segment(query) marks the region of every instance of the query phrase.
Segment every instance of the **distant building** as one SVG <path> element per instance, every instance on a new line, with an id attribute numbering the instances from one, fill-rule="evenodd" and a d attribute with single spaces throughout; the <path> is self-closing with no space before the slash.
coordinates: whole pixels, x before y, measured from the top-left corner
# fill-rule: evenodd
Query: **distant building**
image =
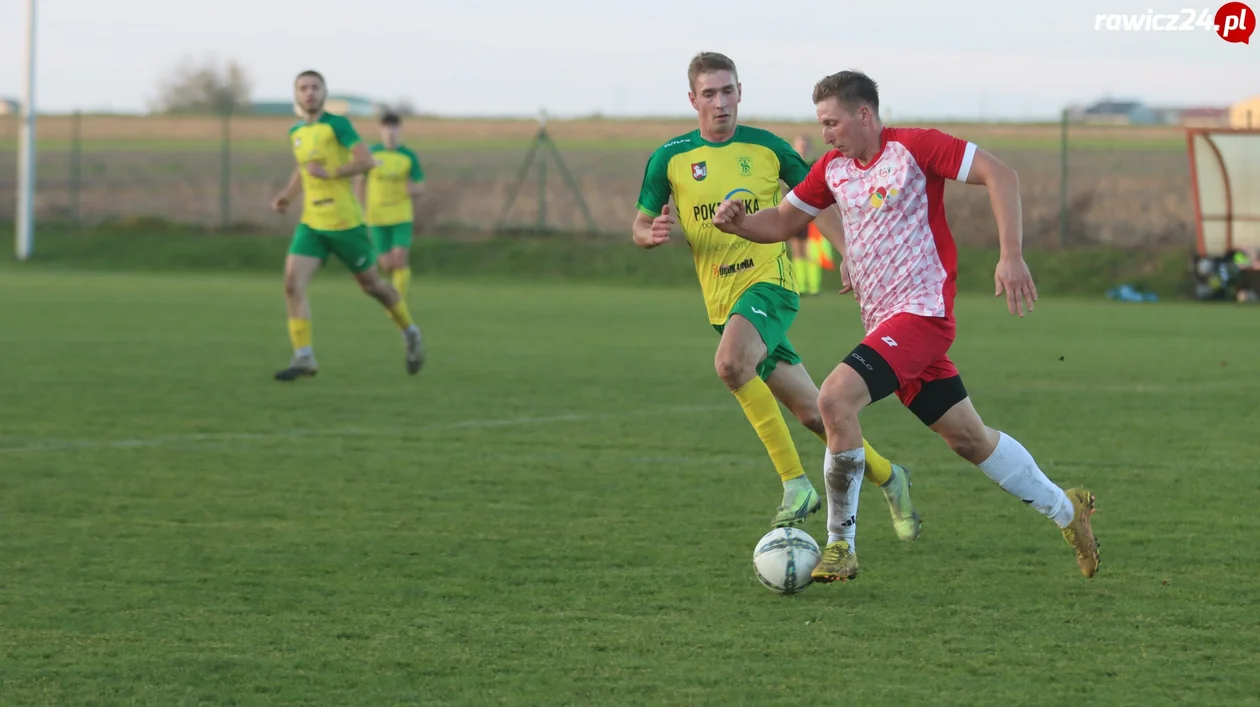
<path id="1" fill-rule="evenodd" d="M 353 96 L 330 96 L 327 100 L 325 106 L 326 111 L 337 115 L 361 117 L 372 117 L 377 115 L 379 111 L 379 104 L 363 97 Z"/>
<path id="2" fill-rule="evenodd" d="M 1233 128 L 1241 128 L 1260 129 L 1260 95 L 1256 95 L 1233 104 L 1229 109 L 1229 126 Z"/>
<path id="3" fill-rule="evenodd" d="M 1072 117 L 1079 122 L 1095 124 L 1134 125 L 1144 125 L 1157 124 L 1159 120 L 1155 112 L 1141 103 L 1134 101 L 1121 101 L 1105 100 L 1075 111 Z"/>
<path id="4" fill-rule="evenodd" d="M 1170 106 L 1156 107 L 1152 106 L 1151 110 L 1155 118 L 1155 123 L 1163 125 L 1174 125 L 1179 122 L 1181 113 L 1184 109 L 1180 107 L 1168 107 Z"/>
<path id="5" fill-rule="evenodd" d="M 1225 127 L 1229 125 L 1229 115 L 1230 109 L 1226 107 L 1189 107 L 1181 110 L 1177 117 L 1176 124 L 1187 127 Z"/>

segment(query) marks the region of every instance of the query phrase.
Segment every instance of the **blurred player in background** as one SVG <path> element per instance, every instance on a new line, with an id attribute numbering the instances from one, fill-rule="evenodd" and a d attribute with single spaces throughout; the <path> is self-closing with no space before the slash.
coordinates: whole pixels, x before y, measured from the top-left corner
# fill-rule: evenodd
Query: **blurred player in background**
<path id="1" fill-rule="evenodd" d="M 824 381 L 818 404 L 826 425 L 830 460 L 825 472 L 829 501 L 827 546 L 813 576 L 816 582 L 843 581 L 855 577 L 859 570 L 849 518 L 855 517 L 866 454 L 857 415 L 865 407 L 895 393 L 904 405 L 963 458 L 978 466 L 999 487 L 1054 521 L 1075 553 L 1082 574 L 1093 578 L 1100 561 L 1091 521 L 1095 498 L 1086 488 L 1064 490 L 1049 480 L 1026 449 L 1015 438 L 986 426 L 973 406 L 958 371 L 947 354 L 955 338 L 954 300 L 956 291 L 957 251 L 944 211 L 943 195 L 946 179 L 987 187 L 1002 249 L 995 273 L 996 296 L 1005 291 L 1010 312 L 1022 316 L 1025 302 L 1030 313 L 1037 294 L 1023 256 L 1021 207 L 1017 173 L 974 144 L 936 130 L 884 127 L 878 113 L 879 102 L 876 82 L 860 72 L 845 71 L 822 79 L 814 89 L 814 102 L 826 142 L 835 148 L 813 165 L 808 176 L 776 207 L 750 214 L 745 201 L 728 198 L 713 217 L 715 227 L 759 244 L 784 242 L 815 218 L 837 205 L 844 219 L 843 240 L 836 243 L 849 258 L 846 266 L 859 302 L 867 336 Z"/>
<path id="2" fill-rule="evenodd" d="M 376 270 L 376 257 L 350 179 L 373 168 L 372 156 L 347 118 L 325 113 L 326 85 L 320 73 L 306 70 L 295 80 L 295 99 L 305 118 L 289 130 L 289 142 L 298 163 L 287 186 L 272 201 L 272 209 L 284 213 L 299 187 L 305 193 L 301 221 L 296 228 L 286 261 L 284 278 L 289 330 L 294 353 L 289 366 L 275 375 L 276 380 L 287 381 L 316 374 L 318 369 L 312 346 L 311 309 L 307 294 L 308 284 L 331 252 L 349 268 L 362 289 L 385 307 L 402 332 L 406 351 L 406 370 L 414 375 L 423 364 L 422 337 L 401 296 Z"/>
<path id="3" fill-rule="evenodd" d="M 387 112 L 381 119 L 381 142 L 369 148 L 376 164 L 373 170 L 356 178 L 356 190 L 359 200 L 366 208 L 366 220 L 378 254 L 378 264 L 383 272 L 390 274 L 395 289 L 405 300 L 409 289 L 411 277 L 409 261 L 416 201 L 423 194 L 425 177 L 419 159 L 413 151 L 399 142 L 400 116 Z"/>
<path id="4" fill-rule="evenodd" d="M 773 207 L 781 198 L 780 178 L 793 187 L 809 173 L 806 163 L 785 141 L 769 132 L 737 124 L 737 108 L 742 92 L 732 60 L 720 54 L 704 52 L 693 58 L 688 70 L 689 98 L 698 115 L 700 129 L 667 141 L 647 161 L 632 238 L 639 247 L 652 248 L 665 244 L 679 219 L 691 250 L 710 322 L 720 336 L 715 358 L 716 373 L 733 393 L 765 447 L 783 483 L 784 495 L 771 526 L 780 527 L 797 524 L 821 507 L 821 498 L 804 473 L 799 456 L 779 406 L 780 401 L 824 443 L 827 437 L 818 409 L 818 390 L 786 336 L 799 308 L 798 289 L 785 245 L 756 245 L 714 229 L 710 215 L 724 199 L 737 198 L 754 210 Z M 883 487 L 898 537 L 908 541 L 918 538 L 921 524 L 910 499 L 908 473 L 900 466 L 890 464 L 863 440 L 869 464 L 865 467 L 867 478 Z M 679 215 L 675 216 L 668 205 L 672 195 Z M 839 219 L 833 211 L 831 227 L 839 229 Z"/>
<path id="5" fill-rule="evenodd" d="M 801 294 L 815 296 L 821 294 L 822 272 L 834 269 L 833 253 L 830 243 L 822 234 L 817 225 L 811 222 L 806 228 L 794 235 L 790 242 L 792 249 L 792 259 L 797 280 L 801 288 Z M 794 148 L 808 164 L 812 164 L 810 157 L 810 143 L 807 137 L 802 135 L 795 137 Z"/>

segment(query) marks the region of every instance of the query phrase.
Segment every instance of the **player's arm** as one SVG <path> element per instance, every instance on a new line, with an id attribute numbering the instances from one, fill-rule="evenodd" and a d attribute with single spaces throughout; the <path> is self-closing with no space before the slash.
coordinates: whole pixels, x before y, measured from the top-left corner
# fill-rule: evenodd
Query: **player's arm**
<path id="1" fill-rule="evenodd" d="M 986 186 L 997 226 L 1002 259 L 1022 258 L 1022 207 L 1017 173 L 990 153 L 976 147 L 969 172 L 966 176 L 965 183 Z"/>
<path id="2" fill-rule="evenodd" d="M 654 248 L 668 242 L 672 230 L 678 220 L 671 211 L 669 203 L 671 188 L 668 178 L 668 159 L 658 151 L 651 156 L 646 167 L 639 197 L 636 206 L 637 210 L 636 217 L 632 225 L 632 239 L 636 246 L 647 249 Z"/>
<path id="3" fill-rule="evenodd" d="M 635 244 L 641 248 L 650 249 L 663 244 L 669 240 L 670 234 L 677 220 L 671 212 L 671 207 L 667 204 L 662 207 L 661 213 L 654 217 L 640 210 L 637 214 L 632 229 L 632 237 Z"/>
<path id="4" fill-rule="evenodd" d="M 1030 313 L 1037 296 L 1030 272 L 1022 256 L 1022 211 L 1017 173 L 994 156 L 973 143 L 933 130 L 913 131 L 912 152 L 916 160 L 930 174 L 947 179 L 986 187 L 999 233 L 1001 254 L 995 273 L 995 297 L 1006 291 L 1009 312 L 1023 316 L 1025 303 Z"/>
<path id="5" fill-rule="evenodd" d="M 357 142 L 352 149 L 352 160 L 336 168 L 333 173 L 333 178 L 346 178 L 365 174 L 375 166 L 374 160 L 368 147 L 361 142 Z"/>
<path id="6" fill-rule="evenodd" d="M 788 200 L 784 200 L 774 209 L 763 209 L 752 215 L 747 215 L 743 200 L 725 200 L 717 209 L 712 219 L 714 226 L 720 230 L 753 242 L 766 244 L 784 242 L 803 229 L 814 219 L 814 215 L 802 210 Z"/>
<path id="7" fill-rule="evenodd" d="M 408 192 L 414 202 L 425 193 L 425 175 L 418 158 L 410 149 L 404 148 L 405 152 L 409 157 L 411 162 L 411 166 L 408 177 Z"/>
<path id="8" fill-rule="evenodd" d="M 295 167 L 288 182 L 274 198 L 272 202 L 272 208 L 278 212 L 283 213 L 289 204 L 296 195 L 301 186 L 301 167 Z"/>
<path id="9" fill-rule="evenodd" d="M 1000 296 L 1005 290 L 1009 311 L 1022 317 L 1025 305 L 1031 313 L 1038 296 L 1030 271 L 1022 256 L 1022 207 L 1017 173 L 985 150 L 976 148 L 970 170 L 965 179 L 965 183 L 984 185 L 987 189 L 993 215 L 996 221 L 1000 245 L 1000 257 L 995 273 L 995 297 Z"/>
<path id="10" fill-rule="evenodd" d="M 354 192 L 360 204 L 366 204 L 366 175 L 357 175 L 354 180 Z"/>

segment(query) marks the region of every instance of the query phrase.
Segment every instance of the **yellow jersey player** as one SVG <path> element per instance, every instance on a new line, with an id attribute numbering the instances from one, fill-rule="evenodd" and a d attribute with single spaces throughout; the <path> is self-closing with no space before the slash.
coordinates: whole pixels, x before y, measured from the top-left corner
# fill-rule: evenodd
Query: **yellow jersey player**
<path id="1" fill-rule="evenodd" d="M 355 182 L 360 202 L 366 206 L 366 220 L 378 253 L 378 263 L 382 271 L 391 274 L 394 287 L 402 297 L 406 298 L 410 283 L 409 250 L 411 246 L 415 211 L 414 202 L 423 194 L 425 176 L 419 160 L 414 152 L 399 142 L 400 116 L 389 112 L 380 118 L 382 142 L 369 148 L 376 166 L 366 176 L 360 175 Z"/>
<path id="2" fill-rule="evenodd" d="M 799 309 L 799 293 L 786 244 L 758 245 L 717 230 L 710 219 L 719 204 L 728 199 L 741 199 L 751 212 L 776 206 L 783 197 L 780 179 L 793 187 L 808 174 L 808 165 L 784 140 L 766 131 L 737 124 L 737 109 L 742 93 L 733 61 L 721 54 L 705 52 L 693 57 L 688 70 L 689 98 L 698 115 L 699 129 L 669 140 L 654 152 L 646 167 L 633 228 L 634 243 L 646 249 L 666 244 L 674 226 L 680 222 L 694 260 L 710 323 L 720 335 L 715 358 L 716 373 L 733 393 L 765 447 L 783 484 L 783 499 L 771 524 L 773 528 L 798 524 L 821 507 L 821 499 L 804 472 L 799 455 L 778 405 L 780 401 L 826 445 L 826 433 L 818 406 L 819 391 L 787 338 L 788 331 Z M 866 478 L 883 488 L 898 536 L 907 542 L 918 538 L 921 524 L 910 498 L 908 473 L 867 446 Z M 672 194 L 678 215 L 668 205 Z M 829 227 L 839 229 L 838 215 Z"/>
<path id="3" fill-rule="evenodd" d="M 363 291 L 382 303 L 401 330 L 406 350 L 406 370 L 413 375 L 419 371 L 424 359 L 421 330 L 414 324 L 405 302 L 376 269 L 376 257 L 364 223 L 361 207 L 353 192 L 351 179 L 373 168 L 372 156 L 347 118 L 325 113 L 326 85 L 320 73 L 305 70 L 295 80 L 295 101 L 305 118 L 289 130 L 289 143 L 298 164 L 288 183 L 272 202 L 272 209 L 284 213 L 299 187 L 304 193 L 302 217 L 295 230 L 286 260 L 284 279 L 289 330 L 294 353 L 289 366 L 275 375 L 276 380 L 291 381 L 304 376 L 314 376 L 318 369 L 312 346 L 311 309 L 307 294 L 308 284 L 330 254 L 336 255 L 352 273 Z"/>

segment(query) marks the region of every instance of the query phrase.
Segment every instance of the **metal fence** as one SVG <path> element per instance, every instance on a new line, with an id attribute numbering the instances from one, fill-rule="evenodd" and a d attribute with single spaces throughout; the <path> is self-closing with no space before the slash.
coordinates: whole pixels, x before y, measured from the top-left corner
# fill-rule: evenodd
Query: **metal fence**
<path id="1" fill-rule="evenodd" d="M 286 137 L 293 118 L 257 116 L 151 117 L 72 115 L 38 119 L 36 220 L 88 225 L 111 219 L 152 218 L 225 229 L 245 225 L 286 234 L 297 216 L 271 213 L 267 204 L 294 168 Z M 413 119 L 404 124 L 404 142 L 420 155 L 429 185 L 417 218 L 421 231 L 532 229 L 593 230 L 623 238 L 632 221 L 645 163 L 655 146 L 695 128 L 694 120 L 593 120 L 551 121 L 546 133 L 555 139 L 555 150 L 537 143 L 539 124 L 531 120 Z M 935 126 L 988 148 L 1020 173 L 1026 241 L 1030 246 L 1067 247 L 1100 243 L 1136 247 L 1194 243 L 1194 217 L 1184 133 L 1179 128 L 1064 124 L 964 124 Z M 996 243 L 996 230 L 984 188 L 950 183 L 945 190 L 951 228 L 961 243 Z M 17 118 L 0 118 L 0 218 L 12 218 L 15 207 Z M 789 139 L 802 133 L 819 145 L 816 125 L 750 121 Z M 378 128 L 372 120 L 354 119 L 365 140 L 376 141 Z"/>

